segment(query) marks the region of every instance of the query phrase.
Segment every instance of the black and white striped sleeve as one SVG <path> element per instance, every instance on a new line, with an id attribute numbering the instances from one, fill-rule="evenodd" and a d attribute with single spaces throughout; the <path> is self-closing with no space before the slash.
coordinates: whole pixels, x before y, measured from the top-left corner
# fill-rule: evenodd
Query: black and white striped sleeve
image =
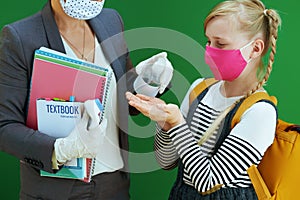
<path id="1" fill-rule="evenodd" d="M 259 152 L 248 143 L 234 136 L 228 136 L 225 140 L 220 148 L 214 156 L 210 158 L 204 155 L 196 141 L 192 135 L 187 124 L 184 124 L 171 131 L 170 136 L 172 139 L 184 166 L 195 188 L 200 192 L 205 192 L 218 185 L 225 185 L 231 182 L 240 176 L 244 174 L 245 170 L 254 163 L 257 164 L 262 156 Z"/>
<path id="2" fill-rule="evenodd" d="M 172 143 L 172 141 L 167 132 L 162 131 L 158 124 L 157 126 L 156 124 L 156 132 L 154 142 L 154 146 L 156 159 L 159 164 L 162 168 L 167 170 L 172 169 L 177 166 L 179 156 L 178 155 L 176 149 Z"/>

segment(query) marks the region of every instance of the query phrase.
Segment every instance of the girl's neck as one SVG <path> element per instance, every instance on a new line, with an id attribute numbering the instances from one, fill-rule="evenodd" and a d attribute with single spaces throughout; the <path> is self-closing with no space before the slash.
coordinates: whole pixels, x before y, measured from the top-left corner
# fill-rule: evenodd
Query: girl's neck
<path id="1" fill-rule="evenodd" d="M 246 95 L 249 91 L 253 90 L 258 85 L 258 81 L 256 82 L 249 83 L 233 81 L 233 82 L 224 81 L 222 85 L 221 86 L 220 90 L 222 95 L 228 98 L 231 97 L 242 96 Z"/>
<path id="2" fill-rule="evenodd" d="M 248 74 L 244 79 L 243 76 L 242 76 L 233 81 L 229 82 L 230 81 L 224 81 L 220 88 L 222 96 L 228 97 L 243 96 L 247 94 L 250 91 L 256 88 L 259 82 L 256 75 L 256 71 L 255 73 Z"/>

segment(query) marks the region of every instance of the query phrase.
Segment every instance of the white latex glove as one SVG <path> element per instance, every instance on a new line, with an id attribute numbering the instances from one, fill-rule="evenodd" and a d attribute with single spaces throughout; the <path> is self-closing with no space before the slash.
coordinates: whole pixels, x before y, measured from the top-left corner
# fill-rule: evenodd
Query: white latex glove
<path id="1" fill-rule="evenodd" d="M 86 100 L 84 103 L 84 107 L 88 114 L 90 118 L 88 125 L 89 130 L 90 129 L 94 128 L 98 126 L 100 122 L 100 115 L 104 108 L 99 99 L 94 99 L 92 100 Z"/>
<path id="2" fill-rule="evenodd" d="M 76 126 L 66 138 L 57 138 L 54 145 L 56 157 L 58 162 L 63 163 L 69 160 L 82 157 L 87 158 L 95 158 L 99 147 L 102 143 L 105 135 L 104 134 L 107 127 L 107 119 L 103 118 L 102 122 L 95 127 L 91 128 L 88 127 L 89 122 L 90 118 L 87 111 L 84 110 L 83 116 Z"/>
<path id="3" fill-rule="evenodd" d="M 170 82 L 172 78 L 173 74 L 173 67 L 171 63 L 167 58 L 167 54 L 166 52 L 162 52 L 160 53 L 155 55 L 139 63 L 135 68 L 138 75 L 141 76 L 144 81 L 150 85 L 158 86 L 159 93 L 162 94 Z M 136 85 L 134 89 L 139 92 L 135 89 L 139 87 L 137 86 Z"/>

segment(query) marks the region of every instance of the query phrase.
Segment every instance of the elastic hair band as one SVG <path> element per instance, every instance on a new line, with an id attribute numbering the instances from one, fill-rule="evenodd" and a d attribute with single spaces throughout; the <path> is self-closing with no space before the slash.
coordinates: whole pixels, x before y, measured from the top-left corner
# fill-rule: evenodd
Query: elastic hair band
<path id="1" fill-rule="evenodd" d="M 268 16 L 267 12 L 268 10 L 269 9 L 265 9 L 263 12 L 265 16 Z"/>

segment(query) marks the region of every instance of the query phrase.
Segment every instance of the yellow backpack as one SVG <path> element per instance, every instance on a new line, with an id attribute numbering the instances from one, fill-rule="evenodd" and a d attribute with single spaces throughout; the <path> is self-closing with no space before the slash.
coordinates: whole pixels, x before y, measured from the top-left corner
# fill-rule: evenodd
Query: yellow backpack
<path id="1" fill-rule="evenodd" d="M 298 168 L 300 165 L 300 126 L 283 121 L 278 118 L 277 123 L 276 132 L 274 140 L 272 144 L 267 150 L 258 166 L 252 165 L 247 171 L 255 190 L 259 200 L 300 200 L 300 189 L 298 185 L 300 182 L 300 169 Z M 269 102 L 275 106 L 277 105 L 277 101 L 274 96 L 270 96 L 264 92 L 256 92 L 244 100 L 233 109 L 229 123 L 231 129 L 239 122 L 242 115 L 245 111 L 255 103 L 259 101 L 264 101 Z M 189 97 L 190 105 L 197 97 L 199 101 L 199 96 L 204 96 L 207 91 L 208 87 L 217 82 L 215 79 L 205 79 L 192 90 Z M 226 136 L 223 135 L 220 140 L 223 140 Z M 223 142 L 218 140 L 217 144 Z"/>

